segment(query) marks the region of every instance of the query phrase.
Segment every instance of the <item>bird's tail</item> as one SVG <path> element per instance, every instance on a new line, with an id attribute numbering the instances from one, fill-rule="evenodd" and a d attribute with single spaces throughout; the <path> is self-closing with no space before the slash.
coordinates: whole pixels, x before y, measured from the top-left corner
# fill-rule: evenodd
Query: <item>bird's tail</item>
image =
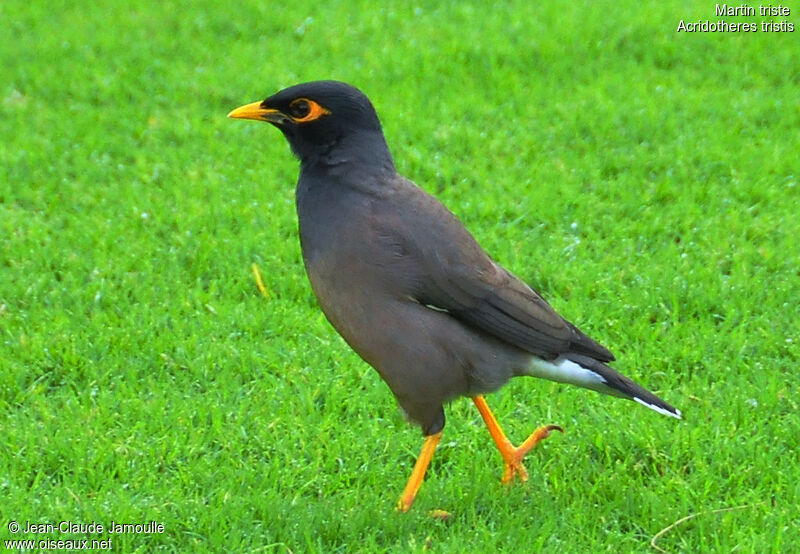
<path id="1" fill-rule="evenodd" d="M 596 359 L 578 354 L 567 354 L 552 360 L 545 360 L 535 356 L 526 373 L 533 376 L 544 378 L 554 381 L 572 384 L 597 391 L 603 393 L 630 399 L 664 415 L 681 419 L 681 412 L 651 392 Z"/>

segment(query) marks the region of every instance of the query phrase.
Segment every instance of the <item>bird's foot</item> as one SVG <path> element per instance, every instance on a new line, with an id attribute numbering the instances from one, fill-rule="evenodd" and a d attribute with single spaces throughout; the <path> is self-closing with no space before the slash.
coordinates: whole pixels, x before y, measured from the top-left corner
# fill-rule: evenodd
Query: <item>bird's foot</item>
<path id="1" fill-rule="evenodd" d="M 396 506 L 397 511 L 403 513 L 408 512 L 422 483 L 431 459 L 443 433 L 441 431 L 433 435 L 426 436 L 421 452 L 416 461 L 408 482 Z"/>
<path id="2" fill-rule="evenodd" d="M 505 470 L 502 480 L 503 483 L 510 483 L 518 475 L 521 481 L 525 482 L 528 478 L 528 472 L 521 461 L 527 453 L 539 442 L 548 437 L 551 431 L 557 430 L 563 433 L 563 428 L 557 425 L 544 425 L 535 430 L 518 448 L 508 443 L 509 448 L 500 450 L 504 458 Z"/>
<path id="3" fill-rule="evenodd" d="M 504 474 L 501 480 L 503 484 L 510 484 L 514 479 L 517 474 L 522 482 L 526 482 L 528 479 L 528 474 L 527 470 L 521 460 L 505 460 L 505 469 Z"/>
<path id="4" fill-rule="evenodd" d="M 404 513 L 408 512 L 414 499 L 413 496 L 409 498 L 405 496 L 400 498 L 395 508 L 397 512 Z"/>

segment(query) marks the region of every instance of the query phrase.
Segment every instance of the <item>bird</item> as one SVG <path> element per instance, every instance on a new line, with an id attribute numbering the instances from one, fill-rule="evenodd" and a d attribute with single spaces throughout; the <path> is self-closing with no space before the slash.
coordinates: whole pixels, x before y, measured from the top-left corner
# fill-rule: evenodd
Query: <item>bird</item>
<path id="1" fill-rule="evenodd" d="M 311 287 L 326 318 L 347 343 L 387 384 L 408 419 L 419 426 L 424 436 L 423 445 L 396 508 L 407 513 L 417 495 L 445 427 L 444 405 L 460 397 L 472 398 L 504 461 L 503 482 L 529 478 L 522 458 L 536 444 L 561 427 L 552 424 L 538 427 L 518 448 L 511 443 L 486 402 L 485 395 L 499 389 L 513 377 L 534 376 L 632 400 L 664 415 L 681 419 L 681 411 L 609 366 L 615 355 L 556 312 L 537 291 L 491 258 L 454 214 L 429 193 L 398 173 L 374 105 L 360 89 L 341 81 L 324 80 L 296 84 L 265 98 L 233 109 L 227 117 L 267 122 L 281 131 L 300 165 L 295 197 L 302 258 Z"/>

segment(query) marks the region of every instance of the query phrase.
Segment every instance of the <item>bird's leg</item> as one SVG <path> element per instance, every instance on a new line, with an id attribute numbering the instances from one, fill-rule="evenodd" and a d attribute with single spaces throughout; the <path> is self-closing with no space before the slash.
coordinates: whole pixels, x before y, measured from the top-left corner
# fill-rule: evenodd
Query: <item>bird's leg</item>
<path id="1" fill-rule="evenodd" d="M 402 512 L 407 512 L 411 506 L 422 483 L 426 472 L 438 444 L 442 435 L 441 431 L 435 434 L 426 436 L 423 446 L 414 466 L 412 473 L 406 486 L 398 502 L 397 509 Z"/>
<path id="2" fill-rule="evenodd" d="M 502 483 L 508 483 L 513 479 L 514 475 L 519 474 L 521 480 L 525 482 L 528 478 L 528 473 L 522 462 L 523 457 L 541 440 L 547 437 L 551 431 L 556 430 L 563 432 L 562 428 L 556 425 L 546 425 L 538 428 L 524 441 L 520 447 L 515 447 L 507 438 L 482 395 L 478 395 L 472 398 L 481 415 L 505 462 L 505 472 L 502 479 Z"/>
<path id="3" fill-rule="evenodd" d="M 482 395 L 479 395 L 472 398 L 482 417 L 505 462 L 506 468 L 502 481 L 507 483 L 513 476 L 518 471 L 522 480 L 525 481 L 528 477 L 527 471 L 521 463 L 521 457 L 515 461 L 516 455 L 516 449 L 508 439 L 499 424 Z"/>

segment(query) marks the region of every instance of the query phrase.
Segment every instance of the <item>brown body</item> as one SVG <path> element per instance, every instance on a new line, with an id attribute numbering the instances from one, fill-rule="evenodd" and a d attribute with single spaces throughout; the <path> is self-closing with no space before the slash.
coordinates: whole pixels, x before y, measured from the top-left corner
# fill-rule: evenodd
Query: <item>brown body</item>
<path id="1" fill-rule="evenodd" d="M 631 399 L 665 415 L 680 418 L 680 411 L 606 365 L 615 356 L 554 311 L 531 287 L 491 260 L 457 218 L 436 199 L 397 173 L 375 110 L 365 95 L 344 82 L 322 81 L 292 86 L 264 100 L 233 110 L 231 117 L 268 121 L 282 131 L 301 164 L 296 197 L 303 258 L 311 285 L 327 318 L 351 347 L 380 374 L 412 421 L 420 425 L 426 440 L 398 507 L 405 511 L 411 506 L 444 427 L 443 403 L 461 395 L 472 397 L 507 465 L 504 480 L 528 476 L 521 461 L 526 452 L 558 426 L 541 426 L 518 448 L 510 444 L 481 394 L 495 390 L 517 375 L 533 375 Z"/>
<path id="2" fill-rule="evenodd" d="M 531 354 L 465 323 L 448 313 L 424 304 L 426 285 L 434 277 L 422 261 L 430 254 L 440 258 L 441 263 L 472 272 L 475 280 L 503 282 L 511 278 L 504 270 L 491 261 L 466 230 L 442 204 L 407 180 L 397 176 L 372 194 L 356 189 L 347 194 L 298 193 L 298 209 L 303 257 L 312 287 L 327 318 L 353 349 L 380 373 L 409 417 L 420 425 L 426 434 L 438 432 L 445 422 L 441 404 L 458 396 L 470 396 L 495 390 L 529 366 Z M 471 298 L 465 295 L 461 302 L 469 302 Z"/>

